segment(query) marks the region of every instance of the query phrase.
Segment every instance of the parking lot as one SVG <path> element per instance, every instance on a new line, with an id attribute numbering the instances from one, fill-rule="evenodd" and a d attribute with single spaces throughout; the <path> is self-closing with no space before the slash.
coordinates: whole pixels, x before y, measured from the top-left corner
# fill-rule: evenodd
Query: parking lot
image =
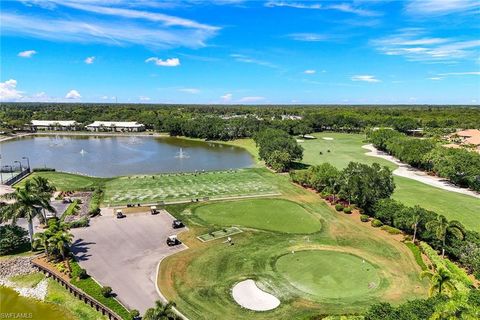
<path id="1" fill-rule="evenodd" d="M 104 286 L 110 286 L 121 302 L 130 309 L 138 309 L 142 315 L 146 309 L 153 306 L 155 301 L 160 299 L 155 286 L 157 265 L 161 259 L 186 248 L 183 244 L 172 247 L 166 246 L 166 238 L 179 232 L 184 229 L 173 229 L 171 225 L 174 218 L 163 210 L 159 214 L 155 215 L 144 213 L 127 214 L 127 218 L 119 219 L 115 218 L 112 212 L 96 218 L 91 219 L 90 226 L 86 228 L 71 229 L 75 237 L 72 249 L 80 264 L 93 277 Z"/>

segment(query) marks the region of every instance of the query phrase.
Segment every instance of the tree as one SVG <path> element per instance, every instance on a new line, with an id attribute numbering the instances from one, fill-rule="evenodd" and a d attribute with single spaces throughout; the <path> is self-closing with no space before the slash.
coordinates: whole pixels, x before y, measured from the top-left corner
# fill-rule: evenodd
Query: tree
<path id="1" fill-rule="evenodd" d="M 412 226 L 413 230 L 414 229 L 413 238 L 413 242 L 414 244 L 416 240 L 417 230 L 418 226 L 422 218 L 421 210 L 422 208 L 417 205 L 416 205 L 413 210 L 411 218 Z"/>
<path id="2" fill-rule="evenodd" d="M 297 160 L 301 160 L 303 156 L 303 148 L 299 146 L 295 139 L 283 130 L 269 128 L 259 132 L 255 135 L 254 139 L 259 149 L 259 155 L 260 159 L 264 160 L 268 166 L 272 166 L 274 164 L 284 168 L 285 170 L 289 168 L 292 162 Z"/>
<path id="3" fill-rule="evenodd" d="M 27 232 L 24 228 L 14 225 L 4 225 L 0 227 L 0 255 L 3 255 L 15 252 L 27 244 L 28 244 Z"/>
<path id="4" fill-rule="evenodd" d="M 173 307 L 176 305 L 172 302 L 169 302 L 165 304 L 164 305 L 161 301 L 157 300 L 155 303 L 155 307 L 147 309 L 142 319 L 145 320 L 173 320 L 180 319 L 180 317 L 174 312 Z"/>
<path id="5" fill-rule="evenodd" d="M 13 200 L 13 203 L 0 207 L 0 222 L 4 222 L 12 218 L 12 224 L 15 224 L 18 218 L 26 218 L 28 222 L 28 227 L 30 242 L 33 243 L 33 219 L 44 209 L 50 212 L 55 212 L 55 209 L 51 205 L 49 201 L 50 200 L 48 195 L 39 192 L 38 194 L 28 179 L 24 187 L 16 189 L 15 192 L 3 195 L 2 198 L 9 200 Z"/>
<path id="6" fill-rule="evenodd" d="M 39 195 L 46 198 L 50 198 L 51 196 L 56 190 L 55 186 L 51 184 L 50 183 L 48 179 L 41 176 L 35 176 L 31 181 L 32 187 L 35 193 L 36 191 L 37 195 Z M 45 208 L 42 208 L 43 218 L 46 220 Z"/>
<path id="7" fill-rule="evenodd" d="M 429 293 L 431 297 L 438 294 L 443 294 L 445 291 L 452 292 L 456 289 L 453 283 L 453 279 L 450 272 L 444 268 L 440 268 L 435 272 L 428 270 L 426 270 L 421 273 L 421 278 L 428 278 L 430 281 L 430 286 Z"/>
<path id="8" fill-rule="evenodd" d="M 354 203 L 368 212 L 371 211 L 373 207 L 379 200 L 387 198 L 393 193 L 395 186 L 391 171 L 387 166 L 381 167 L 379 164 L 375 163 L 371 166 L 364 164 L 354 162 L 350 162 L 346 168 L 341 173 L 338 179 L 339 186 L 339 195 Z"/>
<path id="9" fill-rule="evenodd" d="M 434 232 L 438 240 L 442 241 L 442 258 L 444 257 L 445 251 L 445 245 L 447 237 L 451 235 L 459 239 L 463 239 L 465 232 L 462 224 L 456 220 L 448 221 L 443 215 L 439 215 L 436 220 L 433 220 L 426 223 L 427 230 Z"/>
<path id="10" fill-rule="evenodd" d="M 53 218 L 48 221 L 48 228 L 44 232 L 35 234 L 34 237 L 36 241 L 34 245 L 43 247 L 48 258 L 50 254 L 57 258 L 61 258 L 64 261 L 66 257 L 73 239 L 73 235 L 68 231 L 68 226 L 64 223 L 60 222 L 60 220 L 56 218 Z"/>

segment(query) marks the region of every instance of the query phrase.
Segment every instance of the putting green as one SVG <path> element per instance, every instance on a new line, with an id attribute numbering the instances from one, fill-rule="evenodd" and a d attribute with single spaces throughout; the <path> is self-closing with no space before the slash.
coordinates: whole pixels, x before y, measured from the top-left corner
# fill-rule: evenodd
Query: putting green
<path id="1" fill-rule="evenodd" d="M 376 291 L 380 284 L 381 278 L 376 267 L 359 257 L 351 254 L 333 251 L 312 250 L 290 253 L 282 256 L 277 260 L 276 267 L 279 273 L 285 277 L 293 286 L 302 291 L 320 298 L 334 299 L 340 298 L 363 297 Z"/>
<path id="2" fill-rule="evenodd" d="M 247 199 L 249 200 L 219 202 L 200 206 L 194 209 L 194 213 L 200 218 L 208 223 L 223 226 L 229 226 L 236 225 L 253 228 L 288 233 L 300 233 L 304 234 L 318 232 L 321 228 L 321 224 L 319 220 L 297 203 L 280 199 Z"/>

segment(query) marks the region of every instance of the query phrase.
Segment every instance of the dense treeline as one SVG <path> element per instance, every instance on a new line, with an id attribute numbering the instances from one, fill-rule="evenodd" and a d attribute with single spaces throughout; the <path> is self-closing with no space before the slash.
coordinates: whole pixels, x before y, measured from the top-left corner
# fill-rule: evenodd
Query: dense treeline
<path id="1" fill-rule="evenodd" d="M 346 168 L 340 171 L 328 163 L 310 167 L 306 170 L 294 171 L 289 174 L 294 182 L 314 189 L 334 204 L 340 204 L 344 206 L 354 205 L 360 208 L 362 212 L 386 225 L 399 229 L 412 236 L 414 241 L 418 239 L 425 241 L 433 247 L 440 250 L 454 260 L 459 262 L 471 272 L 480 280 L 480 233 L 469 231 L 458 221 L 449 221 L 443 216 L 418 206 L 408 207 L 397 201 L 389 198 L 395 187 L 390 170 L 375 163 L 371 166 L 359 163 L 351 162 Z"/>
<path id="2" fill-rule="evenodd" d="M 254 139 L 259 150 L 259 155 L 260 159 L 265 161 L 265 164 L 278 172 L 283 172 L 291 168 L 294 161 L 301 160 L 303 156 L 303 149 L 292 136 L 282 130 L 276 129 L 266 129 L 255 134 Z"/>
<path id="3" fill-rule="evenodd" d="M 386 126 L 404 132 L 421 127 L 431 130 L 462 128 L 480 128 L 480 107 L 463 106 L 448 107 L 442 106 L 266 106 L 211 106 L 189 105 L 149 105 L 127 104 L 67 104 L 45 103 L 3 103 L 0 107 L 0 127 L 7 129 L 21 128 L 32 120 L 75 120 L 84 125 L 97 120 L 124 121 L 137 121 L 143 123 L 149 129 L 193 137 L 222 140 L 253 136 L 254 133 L 266 127 L 281 129 L 291 134 L 304 134 L 314 131 L 331 130 L 351 132 L 359 132 L 366 128 Z"/>
<path id="4" fill-rule="evenodd" d="M 430 319 L 434 320 L 449 319 L 477 319 L 480 315 L 480 290 L 471 290 L 467 293 L 457 293 L 450 297 L 443 295 L 438 295 L 425 299 L 420 299 L 409 301 L 400 305 L 396 306 L 384 302 L 375 304 L 371 306 L 365 315 L 364 320 L 423 320 Z"/>
<path id="5" fill-rule="evenodd" d="M 480 154 L 463 149 L 444 148 L 439 143 L 432 139 L 417 139 L 406 136 L 398 131 L 387 129 L 372 130 L 366 135 L 375 147 L 392 155 L 404 162 L 409 164 L 414 167 L 424 170 L 430 171 L 441 177 L 446 178 L 456 185 L 463 187 L 467 187 L 480 192 Z"/>

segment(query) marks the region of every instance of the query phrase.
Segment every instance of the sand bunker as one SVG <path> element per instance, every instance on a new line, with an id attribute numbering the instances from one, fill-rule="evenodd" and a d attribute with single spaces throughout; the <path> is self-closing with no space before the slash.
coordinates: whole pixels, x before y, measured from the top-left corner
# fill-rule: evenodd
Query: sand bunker
<path id="1" fill-rule="evenodd" d="M 272 295 L 258 288 L 253 280 L 249 279 L 238 283 L 233 287 L 232 291 L 232 295 L 234 299 L 238 304 L 247 309 L 257 311 L 265 311 L 274 309 L 280 305 L 279 299 Z"/>
<path id="2" fill-rule="evenodd" d="M 328 137 L 322 137 L 323 140 L 334 140 L 334 138 Z"/>
<path id="3" fill-rule="evenodd" d="M 376 149 L 372 144 L 368 144 L 361 147 L 370 151 L 366 153 L 367 155 L 382 158 L 391 162 L 395 164 L 399 167 L 393 171 L 393 174 L 399 176 L 409 178 L 423 183 L 429 185 L 446 190 L 472 196 L 480 199 L 480 193 L 465 188 L 461 188 L 454 185 L 447 180 L 436 176 L 431 176 L 424 172 L 399 161 L 399 160 L 391 156 L 386 153 Z"/>

